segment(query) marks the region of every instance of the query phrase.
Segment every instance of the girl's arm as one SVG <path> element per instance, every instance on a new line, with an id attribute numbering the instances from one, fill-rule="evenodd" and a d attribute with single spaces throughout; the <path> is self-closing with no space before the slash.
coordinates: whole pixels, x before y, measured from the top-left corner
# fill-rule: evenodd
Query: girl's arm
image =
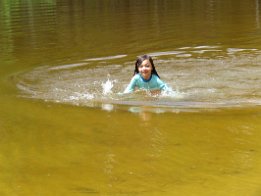
<path id="1" fill-rule="evenodd" d="M 159 86 L 160 90 L 165 91 L 172 91 L 172 89 L 168 87 L 166 83 L 164 82 L 159 78 L 157 78 L 157 82 Z"/>
<path id="2" fill-rule="evenodd" d="M 123 93 L 130 93 L 134 91 L 136 84 L 136 82 L 135 75 L 131 80 L 127 87 L 126 88 Z"/>

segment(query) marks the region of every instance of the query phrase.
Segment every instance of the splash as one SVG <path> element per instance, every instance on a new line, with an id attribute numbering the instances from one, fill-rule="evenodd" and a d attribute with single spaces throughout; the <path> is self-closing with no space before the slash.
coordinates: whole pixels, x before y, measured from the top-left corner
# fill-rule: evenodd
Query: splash
<path id="1" fill-rule="evenodd" d="M 111 76 L 108 75 L 108 77 L 107 81 L 104 83 L 102 83 L 103 95 L 107 95 L 112 93 L 113 83 L 114 82 L 116 81 L 112 81 L 108 78 Z"/>

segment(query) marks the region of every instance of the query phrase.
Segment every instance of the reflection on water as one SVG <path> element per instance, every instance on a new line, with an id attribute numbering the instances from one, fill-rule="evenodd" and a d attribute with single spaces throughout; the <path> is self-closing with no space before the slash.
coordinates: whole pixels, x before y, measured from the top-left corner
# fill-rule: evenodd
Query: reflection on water
<path id="1" fill-rule="evenodd" d="M 56 105 L 49 107 L 33 107 L 31 112 L 26 112 L 23 125 L 26 129 L 21 132 L 15 128 L 2 140 L 1 161 L 4 169 L 0 182 L 8 193 L 23 193 L 27 195 L 34 195 L 40 192 L 46 195 L 51 195 L 57 192 L 66 195 L 96 193 L 102 195 L 118 195 L 122 194 L 145 195 L 179 195 L 226 195 L 229 191 L 233 195 L 243 193 L 253 195 L 259 188 L 260 174 L 259 144 L 260 134 L 260 112 L 248 110 L 240 111 L 228 110 L 223 112 L 193 113 L 181 113 L 176 115 L 168 113 L 158 114 L 147 112 L 134 114 L 127 112 L 99 112 L 99 110 L 82 110 L 77 107 L 67 107 L 66 109 Z M 45 117 L 39 119 L 38 113 Z"/>
<path id="2" fill-rule="evenodd" d="M 151 0 L 149 2 L 129 1 L 120 1 L 114 0 L 109 2 L 88 0 L 86 1 L 78 1 L 71 3 L 68 1 L 57 2 L 53 0 L 44 0 L 40 2 L 28 0 L 22 2 L 18 1 L 7 1 L 5 0 L 0 2 L 0 21 L 1 31 L 0 46 L 4 53 L 0 53 L 2 59 L 17 60 L 23 60 L 28 63 L 37 62 L 43 63 L 62 60 L 87 58 L 90 59 L 102 56 L 108 56 L 127 53 L 133 56 L 156 51 L 168 51 L 174 48 L 206 44 L 211 45 L 221 44 L 227 47 L 248 48 L 260 48 L 261 40 L 259 34 L 259 1 L 230 1 L 222 2 L 214 0 L 192 2 L 187 0 L 183 1 L 174 1 L 166 0 L 162 2 Z"/>

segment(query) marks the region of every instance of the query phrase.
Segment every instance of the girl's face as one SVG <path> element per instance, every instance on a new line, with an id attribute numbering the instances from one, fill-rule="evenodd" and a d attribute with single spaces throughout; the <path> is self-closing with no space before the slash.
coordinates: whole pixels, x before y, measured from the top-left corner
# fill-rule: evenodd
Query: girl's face
<path id="1" fill-rule="evenodd" d="M 139 65 L 138 70 L 142 77 L 146 80 L 150 79 L 152 71 L 152 66 L 149 60 L 147 59 L 145 60 L 144 60 L 140 66 Z"/>

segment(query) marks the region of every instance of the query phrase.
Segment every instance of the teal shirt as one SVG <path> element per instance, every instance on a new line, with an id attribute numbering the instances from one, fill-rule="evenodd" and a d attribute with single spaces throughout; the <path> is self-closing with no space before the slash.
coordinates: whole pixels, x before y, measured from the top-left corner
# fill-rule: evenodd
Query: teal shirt
<path id="1" fill-rule="evenodd" d="M 125 90 L 124 89 L 124 93 L 129 93 L 134 91 L 136 89 L 134 88 L 149 90 L 162 90 L 164 91 L 169 89 L 167 85 L 161 80 L 160 79 L 157 75 L 153 74 L 152 75 L 150 79 L 146 80 L 139 74 L 136 74 L 131 80 L 129 84 Z"/>

